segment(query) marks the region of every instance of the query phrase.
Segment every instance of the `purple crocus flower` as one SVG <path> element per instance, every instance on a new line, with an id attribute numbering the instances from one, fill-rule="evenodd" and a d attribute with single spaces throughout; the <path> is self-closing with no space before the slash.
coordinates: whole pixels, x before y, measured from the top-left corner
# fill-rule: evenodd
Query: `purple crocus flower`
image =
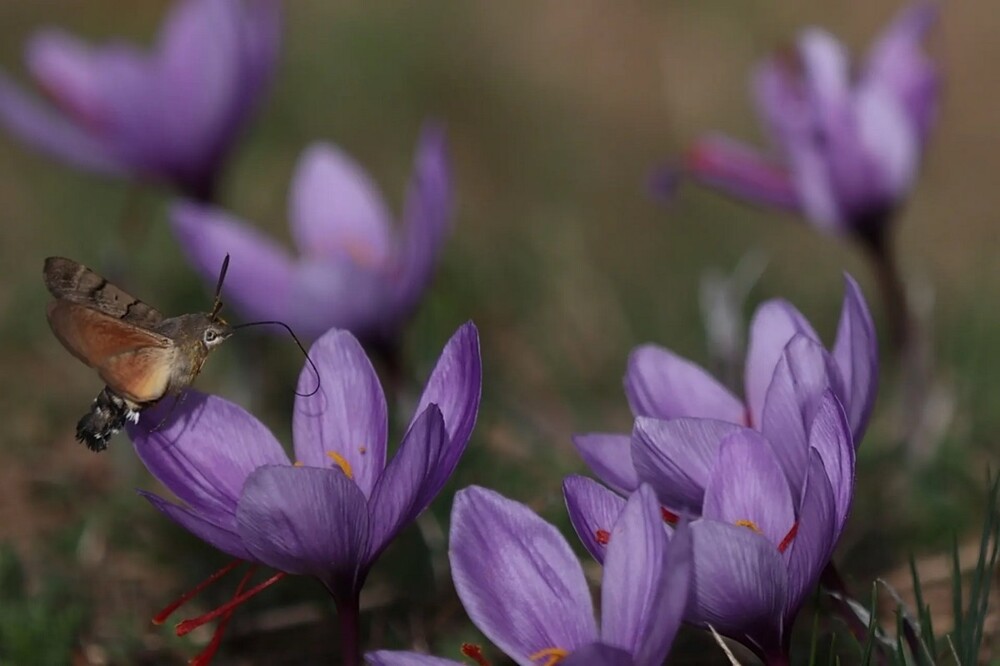
<path id="1" fill-rule="evenodd" d="M 684 159 L 684 172 L 698 181 L 744 200 L 800 212 L 823 231 L 854 234 L 866 238 L 882 234 L 882 228 L 912 185 L 927 140 L 937 112 L 939 81 L 937 69 L 921 48 L 923 38 L 936 19 L 937 7 L 925 2 L 906 7 L 875 42 L 857 76 L 853 76 L 847 51 L 831 34 L 813 27 L 802 32 L 791 55 L 783 54 L 765 61 L 754 75 L 753 88 L 760 113 L 778 149 L 775 159 L 728 137 L 712 136 L 697 142 Z"/>
<path id="2" fill-rule="evenodd" d="M 678 530 L 669 544 L 665 539 L 655 498 L 650 488 L 643 486 L 628 499 L 610 531 L 602 583 L 600 628 L 595 620 L 590 593 L 580 563 L 558 531 L 525 506 L 484 488 L 470 487 L 456 494 L 451 523 L 450 556 L 456 590 L 473 623 L 502 651 L 521 666 L 659 666 L 666 657 L 688 603 L 691 562 L 691 535 L 685 527 Z M 380 666 L 454 665 L 458 662 L 405 652 L 380 651 L 367 654 L 368 663 Z"/>
<path id="3" fill-rule="evenodd" d="M 685 454 L 683 437 L 676 437 L 673 458 L 662 457 L 655 487 L 659 501 L 674 502 L 700 483 L 700 516 L 691 523 L 694 565 L 692 601 L 684 620 L 713 628 L 747 645 L 770 664 L 787 664 L 791 625 L 809 592 L 815 587 L 845 526 L 853 497 L 855 456 L 850 427 L 839 401 L 830 390 L 825 392 L 809 425 L 805 451 L 805 475 L 798 485 L 786 475 L 787 449 L 800 447 L 798 431 L 768 438 L 751 429 L 733 426 L 708 443 L 697 442 L 695 455 Z M 599 484 L 583 477 L 569 477 L 563 485 L 571 520 L 589 551 L 599 561 L 606 562 L 608 555 L 607 534 L 625 500 Z"/>
<path id="4" fill-rule="evenodd" d="M 275 0 L 185 0 L 177 4 L 167 18 L 152 53 L 143 53 L 132 45 L 118 41 L 95 48 L 56 28 L 41 30 L 31 39 L 26 51 L 27 69 L 53 105 L 47 105 L 19 87 L 0 70 L 0 122 L 25 143 L 75 166 L 103 173 L 170 182 L 192 197 L 210 200 L 222 163 L 272 75 L 279 47 L 280 3 Z"/>
<path id="5" fill-rule="evenodd" d="M 443 128 L 432 124 L 425 126 L 417 147 L 413 174 L 402 215 L 402 227 L 394 230 L 386 204 L 365 172 L 347 155 L 331 144 L 314 144 L 302 154 L 290 188 L 289 217 L 297 255 L 225 211 L 189 203 L 176 204 L 172 214 L 173 227 L 187 256 L 206 280 L 215 281 L 221 259 L 228 253 L 233 258 L 226 285 L 229 301 L 248 318 L 285 321 L 306 337 L 315 338 L 331 327 L 349 329 L 367 342 L 388 343 L 416 307 L 430 281 L 449 226 L 452 190 Z"/>
<path id="6" fill-rule="evenodd" d="M 787 301 L 776 299 L 760 305 L 751 321 L 744 379 L 745 400 L 736 396 L 701 367 L 660 346 L 648 344 L 637 348 L 630 354 L 624 388 L 636 420 L 633 434 L 593 433 L 575 436 L 574 443 L 591 470 L 606 484 L 624 494 L 633 491 L 643 478 L 640 472 L 652 465 L 665 438 L 674 438 L 691 459 L 681 466 L 690 473 L 690 463 L 698 461 L 703 472 L 711 461 L 698 446 L 707 446 L 738 426 L 746 426 L 789 442 L 786 432 L 796 432 L 797 447 L 788 447 L 786 471 L 798 487 L 807 471 L 806 427 L 811 421 L 823 392 L 831 389 L 846 409 L 854 443 L 861 441 L 875 399 L 878 373 L 876 337 L 873 322 L 860 288 L 850 276 L 845 276 L 845 293 L 835 342 L 830 353 L 822 345 L 816 332 L 802 314 Z M 690 511 L 701 508 L 698 492 L 691 492 L 682 503 L 669 508 Z"/>
<path id="7" fill-rule="evenodd" d="M 142 494 L 159 510 L 202 539 L 235 558 L 271 567 L 287 574 L 310 575 L 320 580 L 335 598 L 344 628 L 344 648 L 356 650 L 357 604 L 358 594 L 372 565 L 396 534 L 428 506 L 452 473 L 467 444 L 477 416 L 481 387 L 481 365 L 477 330 L 468 322 L 447 343 L 430 377 L 396 455 L 387 463 L 387 407 L 377 376 L 356 339 L 347 331 L 331 330 L 315 343 L 309 353 L 318 370 L 318 379 L 308 364 L 301 374 L 293 418 L 294 464 L 267 428 L 239 406 L 216 397 L 191 393 L 164 428 L 152 428 L 160 419 L 156 412 L 131 430 L 136 451 L 150 472 L 182 502 L 177 504 L 147 492 Z M 248 591 L 214 614 L 179 625 L 182 634 L 212 618 L 225 616 L 236 604 L 253 595 Z M 345 663 L 355 663 L 359 657 L 345 654 Z"/>

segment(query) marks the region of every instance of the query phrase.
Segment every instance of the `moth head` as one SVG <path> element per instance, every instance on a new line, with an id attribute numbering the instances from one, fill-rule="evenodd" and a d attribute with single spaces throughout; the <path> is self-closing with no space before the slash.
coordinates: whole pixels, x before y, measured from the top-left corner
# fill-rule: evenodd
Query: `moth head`
<path id="1" fill-rule="evenodd" d="M 234 331 L 233 327 L 220 318 L 215 317 L 211 319 L 202 332 L 201 341 L 209 351 L 222 343 L 232 335 Z"/>

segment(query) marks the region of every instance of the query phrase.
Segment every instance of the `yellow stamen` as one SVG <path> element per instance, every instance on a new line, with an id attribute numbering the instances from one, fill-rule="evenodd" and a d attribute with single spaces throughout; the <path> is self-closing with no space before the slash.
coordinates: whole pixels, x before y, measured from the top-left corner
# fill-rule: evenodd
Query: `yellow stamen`
<path id="1" fill-rule="evenodd" d="M 295 467 L 303 467 L 304 465 L 304 463 L 300 461 L 297 461 L 293 463 L 294 468 Z"/>
<path id="2" fill-rule="evenodd" d="M 333 451 L 327 451 L 326 455 L 332 459 L 348 478 L 353 480 L 353 472 L 350 463 L 341 455 Z"/>
<path id="3" fill-rule="evenodd" d="M 758 534 L 763 534 L 762 530 L 751 520 L 742 519 L 736 521 L 735 524 L 736 526 L 745 527 Z"/>
<path id="4" fill-rule="evenodd" d="M 561 648 L 546 648 L 535 653 L 529 656 L 529 660 L 533 661 L 538 661 L 543 659 L 546 660 L 538 665 L 540 666 L 554 666 L 565 659 L 569 655 L 569 651 Z"/>

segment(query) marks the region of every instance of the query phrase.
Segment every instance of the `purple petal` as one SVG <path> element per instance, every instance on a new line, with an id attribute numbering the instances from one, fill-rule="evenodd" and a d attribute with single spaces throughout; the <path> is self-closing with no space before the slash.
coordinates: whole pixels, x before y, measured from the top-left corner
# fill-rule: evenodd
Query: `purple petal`
<path id="1" fill-rule="evenodd" d="M 140 423 L 128 428 L 137 455 L 153 476 L 203 517 L 223 525 L 232 518 L 245 481 L 254 470 L 263 465 L 288 465 L 289 461 L 281 446 L 267 428 L 241 407 L 220 398 L 187 390 L 175 408 L 172 400 L 168 398 L 142 413 Z"/>
<path id="2" fill-rule="evenodd" d="M 849 179 L 856 198 L 853 212 L 861 217 L 872 209 L 893 203 L 910 190 L 917 173 L 920 157 L 920 145 L 917 129 L 902 106 L 885 87 L 866 84 L 855 89 L 852 132 L 856 132 L 857 154 L 848 153 L 841 164 L 834 163 L 837 180 Z M 846 191 L 841 195 L 849 201 Z M 866 181 L 854 182 L 865 176 Z"/>
<path id="3" fill-rule="evenodd" d="M 788 604 L 786 608 L 786 616 L 790 623 L 806 595 L 812 591 L 831 556 L 838 536 L 837 514 L 834 493 L 817 449 L 811 449 L 808 470 L 804 483 L 799 513 L 798 528 L 788 552 Z"/>
<path id="4" fill-rule="evenodd" d="M 247 111 L 273 76 L 280 49 L 282 21 L 280 0 L 253 0 L 245 4 L 242 23 L 242 62 L 243 66 L 242 97 L 236 107 Z"/>
<path id="5" fill-rule="evenodd" d="M 335 146 L 323 143 L 314 143 L 302 154 L 292 181 L 289 216 L 293 238 L 301 253 L 307 256 L 333 258 L 353 261 L 370 268 L 379 267 L 384 264 L 392 248 L 392 241 L 389 221 L 391 217 L 380 194 L 368 175 L 352 158 Z"/>
<path id="6" fill-rule="evenodd" d="M 330 258 L 300 259 L 294 270 L 289 319 L 302 336 L 315 339 L 331 328 L 349 329 L 361 338 L 382 334 L 399 320 L 398 313 L 393 310 L 387 283 L 383 275 L 348 259 Z"/>
<path id="7" fill-rule="evenodd" d="M 104 174 L 119 175 L 127 169 L 106 143 L 95 137 L 82 128 L 20 89 L 6 74 L 0 71 L 0 121 L 10 132 L 29 145 L 75 166 Z"/>
<path id="8" fill-rule="evenodd" d="M 635 349 L 630 355 L 625 380 L 625 390 L 633 413 L 637 416 L 649 416 L 661 419 L 670 419 L 682 417 L 696 417 L 711 418 L 743 424 L 745 419 L 745 406 L 727 389 L 699 366 L 678 356 L 666 349 L 655 345 L 643 345 Z"/>
<path id="9" fill-rule="evenodd" d="M 434 472 L 435 480 L 431 483 L 440 486 L 451 474 L 464 451 L 476 422 L 481 395 L 482 381 L 482 370 L 478 332 L 476 327 L 471 321 L 461 325 L 445 346 L 427 382 L 415 412 L 415 419 L 431 404 L 437 405 L 443 417 L 448 435 L 448 443 Z"/>
<path id="10" fill-rule="evenodd" d="M 262 466 L 248 478 L 236 512 L 238 533 L 254 559 L 281 571 L 293 574 L 314 575 L 332 589 L 341 584 L 357 585 L 355 577 L 366 552 L 368 536 L 368 515 L 365 498 L 355 484 L 340 471 L 296 466 Z"/>
<path id="11" fill-rule="evenodd" d="M 300 374 L 293 418 L 293 440 L 297 460 L 311 467 L 338 468 L 343 461 L 351 472 L 351 477 L 366 497 L 370 497 L 377 480 L 385 466 L 387 443 L 387 411 L 385 397 L 374 369 L 357 340 L 347 331 L 331 330 L 314 343 L 308 355 L 320 373 L 318 378 L 308 362 Z M 318 391 L 307 396 L 318 386 Z"/>
<path id="12" fill-rule="evenodd" d="M 798 210 L 800 206 L 797 192 L 792 179 L 786 167 L 776 163 L 749 146 L 728 137 L 715 135 L 700 139 L 685 156 L 685 170 L 688 175 L 701 183 L 717 189 L 738 199 L 790 210 Z"/>
<path id="13" fill-rule="evenodd" d="M 773 380 L 767 394 L 761 430 L 772 444 L 775 453 L 785 472 L 794 497 L 799 494 L 806 469 L 808 449 L 808 433 L 824 393 L 829 389 L 836 395 L 843 395 L 843 389 L 838 370 L 832 356 L 819 344 L 804 335 L 796 335 L 788 344 L 775 370 Z"/>
<path id="14" fill-rule="evenodd" d="M 627 494 L 635 490 L 639 484 L 638 476 L 632 461 L 631 452 L 631 436 L 622 434 L 589 433 L 573 436 L 572 441 L 586 464 L 603 482 L 621 494 Z"/>
<path id="15" fill-rule="evenodd" d="M 855 474 L 855 447 L 851 437 L 850 428 L 840 403 L 831 391 L 826 391 L 822 397 L 809 431 L 809 447 L 819 453 L 833 490 L 836 507 L 836 516 L 838 528 L 836 534 L 838 539 L 849 513 L 853 497 Z"/>
<path id="16" fill-rule="evenodd" d="M 629 499 L 611 534 L 604 566 L 601 601 L 601 642 L 628 650 L 639 664 L 662 664 L 669 650 L 687 604 L 691 564 L 690 530 L 682 527 L 673 538 L 678 541 L 670 561 L 666 560 L 667 541 L 657 500 L 650 487 L 644 484 Z M 665 567 L 677 568 L 670 577 Z"/>
<path id="17" fill-rule="evenodd" d="M 818 343 L 820 338 L 809 322 L 793 305 L 782 299 L 773 299 L 762 304 L 758 307 L 750 324 L 745 375 L 745 389 L 752 427 L 760 430 L 766 395 L 779 360 L 788 342 L 797 334 L 805 335 Z"/>
<path id="18" fill-rule="evenodd" d="M 691 605 L 687 609 L 686 621 L 702 625 L 711 625 L 721 633 L 762 650 L 780 647 L 782 636 L 781 620 L 785 609 L 787 589 L 787 572 L 777 549 L 766 539 L 745 528 L 712 521 L 700 520 L 691 524 L 693 547 L 694 576 Z"/>
<path id="19" fill-rule="evenodd" d="M 169 518 L 196 536 L 212 546 L 235 558 L 243 560 L 254 560 L 236 532 L 236 525 L 235 514 L 230 515 L 223 525 L 211 521 L 204 516 L 188 508 L 170 502 L 152 493 L 140 491 L 139 494 L 145 498 L 157 509 Z M 217 515 L 213 518 L 219 519 L 222 517 Z"/>
<path id="20" fill-rule="evenodd" d="M 231 260 L 223 291 L 224 301 L 232 303 L 246 318 L 268 320 L 281 320 L 296 328 L 296 322 L 288 320 L 293 277 L 291 258 L 284 249 L 252 227 L 223 211 L 185 202 L 174 204 L 171 211 L 172 227 L 185 254 L 190 262 L 208 284 L 215 285 L 224 256 L 229 253 Z"/>
<path id="21" fill-rule="evenodd" d="M 466 666 L 462 662 L 410 652 L 380 650 L 366 653 L 365 658 L 366 662 L 373 666 Z"/>
<path id="22" fill-rule="evenodd" d="M 719 444 L 727 436 L 744 428 L 732 423 L 707 419 L 679 419 L 664 421 L 641 417 L 636 420 L 632 440 L 632 455 L 640 480 L 650 484 L 656 492 L 661 502 L 669 508 L 700 515 L 706 486 L 716 460 Z"/>
<path id="23" fill-rule="evenodd" d="M 926 140 L 936 116 L 940 85 L 940 78 L 935 64 L 923 51 L 922 42 L 937 19 L 939 8 L 935 2 L 917 2 L 902 9 L 898 15 L 871 48 L 864 67 L 863 80 L 886 87 L 899 99 L 913 119 L 922 140 Z"/>
<path id="24" fill-rule="evenodd" d="M 368 561 L 373 561 L 399 531 L 418 516 L 436 496 L 447 477 L 441 477 L 436 474 L 447 440 L 443 419 L 436 405 L 432 404 L 418 417 L 404 437 L 399 449 L 378 480 L 369 502 L 371 518 L 371 537 Z"/>
<path id="25" fill-rule="evenodd" d="M 795 522 L 795 505 L 784 473 L 767 440 L 756 431 L 742 430 L 731 434 L 722 441 L 716 462 L 706 489 L 702 514 L 704 518 L 730 524 L 748 521 L 776 547 L 781 543 Z"/>
<path id="26" fill-rule="evenodd" d="M 629 653 L 623 650 L 597 642 L 576 649 L 566 658 L 557 662 L 562 666 L 632 666 L 644 663 L 635 661 Z M 538 661 L 532 663 L 538 665 Z"/>
<path id="27" fill-rule="evenodd" d="M 32 36 L 25 49 L 26 66 L 40 87 L 55 101 L 58 106 L 81 126 L 94 130 L 99 128 L 107 116 L 106 100 L 102 94 L 104 81 L 97 67 L 99 60 L 89 47 L 72 35 L 57 29 L 44 29 Z"/>
<path id="28" fill-rule="evenodd" d="M 397 303 L 400 310 L 406 312 L 415 308 L 431 280 L 450 227 L 453 194 L 452 179 L 444 127 L 435 123 L 425 123 L 420 136 L 414 160 L 413 174 L 407 193 L 403 214 L 402 238 L 397 258 Z"/>
<path id="29" fill-rule="evenodd" d="M 845 293 L 833 351 L 833 355 L 843 379 L 845 402 L 855 441 L 859 444 L 864 433 L 875 401 L 878 385 L 878 355 L 876 331 L 872 317 L 859 285 L 850 275 L 845 274 Z"/>
<path id="30" fill-rule="evenodd" d="M 626 500 L 593 480 L 582 476 L 573 475 L 565 478 L 563 482 L 563 493 L 570 520 L 578 536 L 590 554 L 600 563 L 604 562 L 607 547 L 606 543 L 602 544 L 603 536 L 610 536 L 613 528 L 626 504 Z"/>
<path id="31" fill-rule="evenodd" d="M 496 645 L 521 666 L 538 666 L 529 656 L 543 649 L 554 648 L 574 650 L 596 640 L 597 632 L 590 595 L 580 563 L 558 531 L 525 506 L 483 488 L 471 487 L 456 493 L 452 514 L 449 550 L 455 588 L 471 620 Z"/>

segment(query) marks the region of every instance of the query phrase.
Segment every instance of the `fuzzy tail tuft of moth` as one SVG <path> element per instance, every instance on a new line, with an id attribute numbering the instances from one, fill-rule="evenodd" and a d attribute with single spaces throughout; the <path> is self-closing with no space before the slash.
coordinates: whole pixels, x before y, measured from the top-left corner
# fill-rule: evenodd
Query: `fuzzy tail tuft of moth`
<path id="1" fill-rule="evenodd" d="M 76 439 L 86 445 L 91 451 L 100 452 L 107 448 L 109 439 L 124 427 L 127 421 L 136 422 L 138 417 L 138 412 L 129 405 L 126 400 L 119 396 L 106 386 L 93 402 L 89 411 L 77 422 Z"/>

